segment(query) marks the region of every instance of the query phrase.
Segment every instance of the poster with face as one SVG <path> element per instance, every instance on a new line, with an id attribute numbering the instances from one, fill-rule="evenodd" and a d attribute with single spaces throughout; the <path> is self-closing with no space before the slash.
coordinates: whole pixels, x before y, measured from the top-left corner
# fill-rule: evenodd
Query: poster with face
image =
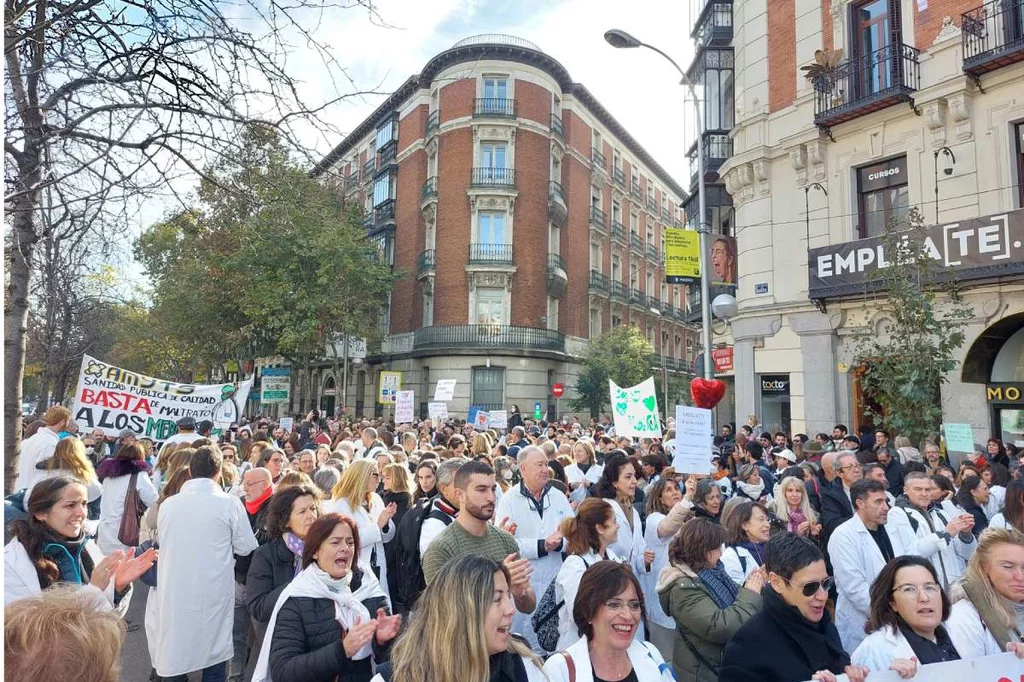
<path id="1" fill-rule="evenodd" d="M 735 286 L 737 282 L 737 254 L 736 241 L 734 237 L 722 235 L 711 235 L 710 259 L 711 269 L 710 276 L 710 286 Z"/>

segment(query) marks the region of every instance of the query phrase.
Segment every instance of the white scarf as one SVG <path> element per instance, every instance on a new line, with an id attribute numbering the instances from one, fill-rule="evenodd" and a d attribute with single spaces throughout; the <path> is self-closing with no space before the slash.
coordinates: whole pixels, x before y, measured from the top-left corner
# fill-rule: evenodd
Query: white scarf
<path id="1" fill-rule="evenodd" d="M 759 485 L 755 486 L 749 483 L 741 481 L 737 481 L 736 484 L 743 492 L 753 500 L 759 500 L 764 490 L 764 482 L 762 481 Z"/>
<path id="2" fill-rule="evenodd" d="M 336 618 L 346 632 L 350 630 L 357 621 L 366 623 L 371 617 L 367 609 L 353 594 L 349 586 L 352 574 L 350 571 L 345 578 L 338 580 L 332 578 L 315 563 L 311 563 L 308 567 L 299 573 L 283 591 L 276 603 L 266 631 L 259 658 L 251 682 L 272 682 L 269 669 L 269 658 L 272 639 L 278 614 L 285 601 L 292 597 L 327 599 L 334 601 Z M 358 660 L 368 657 L 372 650 L 372 639 L 358 651 L 351 659 Z"/>

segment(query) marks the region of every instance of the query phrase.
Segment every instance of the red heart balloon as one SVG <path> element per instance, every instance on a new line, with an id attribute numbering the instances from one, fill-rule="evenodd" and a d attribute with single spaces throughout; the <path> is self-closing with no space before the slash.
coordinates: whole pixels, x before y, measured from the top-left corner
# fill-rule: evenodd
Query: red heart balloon
<path id="1" fill-rule="evenodd" d="M 705 409 L 712 409 L 724 397 L 726 390 L 726 385 L 723 381 L 716 379 L 708 380 L 701 377 L 697 377 L 692 380 L 690 384 L 691 395 L 696 406 Z"/>

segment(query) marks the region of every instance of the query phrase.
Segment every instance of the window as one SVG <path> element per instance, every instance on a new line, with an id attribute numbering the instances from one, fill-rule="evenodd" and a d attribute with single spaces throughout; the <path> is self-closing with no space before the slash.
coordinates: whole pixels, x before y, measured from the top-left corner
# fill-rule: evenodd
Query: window
<path id="1" fill-rule="evenodd" d="M 734 116 L 735 100 L 733 76 L 734 55 L 731 48 L 705 50 L 698 65 L 698 79 L 704 81 L 707 95 L 704 114 L 705 120 L 704 131 L 729 130 L 734 126 Z"/>
<path id="2" fill-rule="evenodd" d="M 374 207 L 378 207 L 382 204 L 395 198 L 395 176 L 393 172 L 389 172 L 381 175 L 374 180 L 373 195 L 373 203 Z"/>
<path id="3" fill-rule="evenodd" d="M 616 170 L 622 171 L 622 158 L 620 153 L 617 150 L 613 152 L 613 165 Z"/>
<path id="4" fill-rule="evenodd" d="M 397 142 L 398 134 L 398 122 L 396 117 L 392 116 L 378 126 L 376 136 L 376 146 L 378 150 L 393 142 Z"/>
<path id="5" fill-rule="evenodd" d="M 620 316 L 614 315 L 612 317 L 612 327 L 618 327 L 622 325 L 622 319 Z"/>
<path id="6" fill-rule="evenodd" d="M 869 0 L 852 7 L 853 16 L 854 46 L 855 58 L 859 59 L 862 65 L 861 75 L 857 85 L 861 90 L 862 96 L 881 91 L 890 87 L 892 81 L 893 61 L 886 53 L 878 51 L 884 50 L 891 44 L 892 24 L 890 20 L 889 7 L 891 0 Z"/>
<path id="7" fill-rule="evenodd" d="M 483 80 L 483 99 L 503 100 L 508 98 L 508 83 L 507 78 L 503 77 L 485 76 Z"/>
<path id="8" fill-rule="evenodd" d="M 433 297 L 432 293 L 425 293 L 423 296 L 423 319 L 422 326 L 427 327 L 432 326 L 433 318 Z"/>
<path id="9" fill-rule="evenodd" d="M 504 179 L 507 166 L 507 146 L 504 144 L 492 143 L 485 143 L 480 145 L 480 166 L 483 170 L 484 175 L 483 180 L 500 180 Z"/>
<path id="10" fill-rule="evenodd" d="M 646 244 L 653 246 L 655 242 L 655 231 L 653 226 L 648 225 L 646 232 Z"/>
<path id="11" fill-rule="evenodd" d="M 504 368 L 498 367 L 473 367 L 472 371 L 471 388 L 471 405 L 483 407 L 487 410 L 497 410 L 504 409 Z"/>
<path id="12" fill-rule="evenodd" d="M 637 264 L 630 264 L 630 284 L 631 288 L 636 289 L 639 285 L 639 272 Z"/>
<path id="13" fill-rule="evenodd" d="M 557 298 L 548 296 L 547 301 L 546 327 L 550 330 L 558 330 L 559 301 Z"/>
<path id="14" fill-rule="evenodd" d="M 597 191 L 592 191 L 591 206 L 600 209 L 601 207 L 601 194 Z"/>
<path id="15" fill-rule="evenodd" d="M 646 286 L 645 293 L 649 296 L 653 296 L 655 292 L 654 275 L 649 271 L 646 275 Z"/>
<path id="16" fill-rule="evenodd" d="M 612 216 L 612 220 L 617 223 L 621 224 L 622 215 L 621 214 L 621 204 L 617 201 L 613 201 Z"/>
<path id="17" fill-rule="evenodd" d="M 611 262 L 611 279 L 614 281 L 621 281 L 621 263 L 620 256 L 616 254 L 613 254 Z"/>
<path id="18" fill-rule="evenodd" d="M 594 338 L 598 336 L 602 333 L 601 324 L 601 314 L 599 309 L 590 309 L 589 322 L 590 337 Z"/>
<path id="19" fill-rule="evenodd" d="M 553 224 L 549 224 L 549 240 L 548 251 L 549 253 L 558 254 L 560 253 L 560 230 Z"/>
<path id="20" fill-rule="evenodd" d="M 909 209 L 906 156 L 858 169 L 858 207 L 859 213 L 858 238 L 879 236 L 885 233 L 887 225 L 892 221 L 906 221 Z"/>
<path id="21" fill-rule="evenodd" d="M 505 213 L 501 212 L 482 211 L 478 213 L 478 225 L 476 242 L 480 244 L 495 245 L 505 245 L 509 243 L 507 234 L 505 228 Z"/>
<path id="22" fill-rule="evenodd" d="M 476 292 L 476 298 L 475 323 L 482 325 L 504 325 L 505 290 L 501 288 L 493 288 L 477 287 Z"/>
<path id="23" fill-rule="evenodd" d="M 597 243 L 591 242 L 590 247 L 590 268 L 599 272 L 602 270 L 602 263 L 600 245 Z"/>
<path id="24" fill-rule="evenodd" d="M 631 212 L 630 219 L 630 230 L 634 233 L 639 234 L 639 214 L 637 213 Z"/>
<path id="25" fill-rule="evenodd" d="M 1015 126 L 1016 148 L 1017 182 L 1019 207 L 1024 207 L 1024 123 L 1020 123 Z"/>
<path id="26" fill-rule="evenodd" d="M 661 285 L 660 300 L 663 302 L 669 302 L 668 288 L 667 284 L 663 283 Z"/>
<path id="27" fill-rule="evenodd" d="M 592 147 L 598 151 L 603 153 L 603 146 L 602 137 L 600 133 L 595 128 L 592 132 Z"/>

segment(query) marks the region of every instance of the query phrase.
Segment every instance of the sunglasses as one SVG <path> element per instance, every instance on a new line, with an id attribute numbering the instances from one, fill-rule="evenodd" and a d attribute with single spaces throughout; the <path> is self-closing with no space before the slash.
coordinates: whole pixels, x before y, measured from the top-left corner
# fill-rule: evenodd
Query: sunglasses
<path id="1" fill-rule="evenodd" d="M 813 581 L 805 583 L 801 586 L 801 593 L 806 597 L 810 597 L 814 595 L 820 590 L 829 591 L 834 584 L 834 580 L 832 577 L 828 577 L 822 581 Z M 791 585 L 790 581 L 784 578 L 783 579 L 787 585 Z"/>

